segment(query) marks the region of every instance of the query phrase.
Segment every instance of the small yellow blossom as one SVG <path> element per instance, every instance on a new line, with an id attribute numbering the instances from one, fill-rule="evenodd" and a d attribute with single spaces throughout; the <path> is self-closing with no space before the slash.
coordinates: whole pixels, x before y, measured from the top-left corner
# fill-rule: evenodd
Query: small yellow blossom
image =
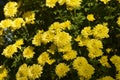
<path id="1" fill-rule="evenodd" d="M 23 56 L 26 58 L 33 58 L 33 57 L 35 53 L 33 50 L 35 49 L 31 46 L 29 46 L 25 48 L 23 52 Z"/>
<path id="2" fill-rule="evenodd" d="M 88 21 L 94 21 L 95 19 L 93 14 L 88 14 L 87 17 Z"/>
<path id="3" fill-rule="evenodd" d="M 14 45 L 9 45 L 3 50 L 2 55 L 3 55 L 8 58 L 12 57 L 12 56 L 16 51 L 17 53 L 17 47 Z"/>
<path id="4" fill-rule="evenodd" d="M 47 6 L 51 8 L 55 8 L 53 7 L 57 4 L 55 3 L 59 0 L 46 0 L 46 6 Z"/>
<path id="5" fill-rule="evenodd" d="M 54 22 L 54 23 L 50 25 L 49 30 L 53 31 L 54 33 L 59 32 L 62 30 L 60 29 L 61 27 L 59 22 Z"/>
<path id="6" fill-rule="evenodd" d="M 36 46 L 40 46 L 42 41 L 42 39 L 41 41 L 43 31 L 41 30 L 39 30 L 37 34 L 33 37 L 32 44 L 34 44 Z"/>
<path id="7" fill-rule="evenodd" d="M 25 63 L 23 64 L 19 67 L 17 74 L 16 72 L 16 80 L 20 80 L 25 79 L 23 80 L 28 80 L 28 78 L 27 77 L 29 72 L 28 71 L 27 63 L 26 65 Z"/>
<path id="8" fill-rule="evenodd" d="M 87 48 L 89 52 L 88 54 L 88 58 L 89 57 L 92 59 L 103 55 L 103 51 L 101 49 L 95 48 Z"/>
<path id="9" fill-rule="evenodd" d="M 4 7 L 4 15 L 7 17 L 14 17 L 14 16 L 17 12 L 17 7 L 18 9 L 17 5 L 19 5 L 15 2 L 11 2 L 11 1 L 7 3 Z"/>
<path id="10" fill-rule="evenodd" d="M 35 22 L 34 23 L 35 17 L 35 13 L 32 11 L 28 11 L 23 14 L 23 18 L 25 19 L 25 23 L 30 24 L 34 24 Z"/>
<path id="11" fill-rule="evenodd" d="M 53 41 L 53 38 L 55 34 L 51 31 L 49 30 L 45 32 L 41 35 L 41 37 L 42 43 L 46 44 Z"/>
<path id="12" fill-rule="evenodd" d="M 67 43 L 69 44 L 62 46 L 64 47 L 58 47 L 58 52 L 64 52 L 62 53 L 69 52 L 72 48 L 71 43 Z"/>
<path id="13" fill-rule="evenodd" d="M 38 58 L 39 59 L 37 59 L 39 64 L 44 66 L 45 64 L 49 59 L 49 54 L 46 52 L 44 52 L 41 54 L 40 55 Z"/>
<path id="14" fill-rule="evenodd" d="M 60 28 L 63 30 L 67 28 L 68 29 L 70 29 L 71 22 L 68 20 L 67 21 L 60 23 L 61 28 L 60 26 Z"/>
<path id="15" fill-rule="evenodd" d="M 86 58 L 84 57 L 78 57 L 73 61 L 73 65 L 72 63 L 74 69 L 78 70 L 80 67 L 81 66 L 85 64 L 88 64 L 88 62 Z"/>
<path id="16" fill-rule="evenodd" d="M 7 28 L 12 26 L 12 20 L 10 19 L 4 19 L 6 20 L 2 20 L 0 23 L 0 28 L 4 28 L 2 29 Z"/>
<path id="17" fill-rule="evenodd" d="M 14 45 L 18 48 L 21 48 L 21 45 L 25 44 L 24 43 L 23 39 L 20 39 L 16 41 Z"/>
<path id="18" fill-rule="evenodd" d="M 94 74 L 94 70 L 95 70 L 93 66 L 89 64 L 85 64 L 81 65 L 77 71 L 78 71 L 78 76 L 79 74 L 80 78 L 85 78 L 82 80 L 89 80 L 92 76 Z"/>
<path id="19" fill-rule="evenodd" d="M 55 72 L 59 78 L 61 78 L 65 76 L 66 76 L 67 72 L 70 70 L 69 66 L 68 66 L 64 63 L 60 63 L 56 66 L 55 71 Z"/>
<path id="20" fill-rule="evenodd" d="M 2 65 L 0 67 L 0 80 L 5 80 L 5 77 L 7 77 L 8 73 L 7 69 Z"/>
<path id="21" fill-rule="evenodd" d="M 99 0 L 105 4 L 106 4 L 111 0 Z"/>
<path id="22" fill-rule="evenodd" d="M 119 15 L 117 22 L 116 22 L 120 27 L 120 17 Z"/>
<path id="23" fill-rule="evenodd" d="M 72 10 L 80 7 L 80 5 L 82 2 L 82 0 L 66 0 L 67 9 L 70 10 Z"/>
<path id="24" fill-rule="evenodd" d="M 102 24 L 97 24 L 93 29 L 93 36 L 96 38 L 100 39 L 104 38 L 108 38 L 109 37 L 108 32 L 109 32 L 109 28 L 106 26 Z"/>
<path id="25" fill-rule="evenodd" d="M 90 34 L 91 35 L 92 35 L 92 31 L 90 26 L 87 26 L 89 27 L 85 27 L 83 30 L 82 28 L 81 35 L 83 35 L 83 37 L 88 38 Z"/>
<path id="26" fill-rule="evenodd" d="M 53 39 L 54 42 L 53 43 L 59 47 L 62 47 L 70 43 L 70 42 L 72 38 L 68 33 L 64 32 L 61 32 L 57 33 L 54 37 L 54 41 Z"/>
<path id="27" fill-rule="evenodd" d="M 111 68 L 110 64 L 108 62 L 108 56 L 102 56 L 99 60 L 102 65 L 103 66 L 107 66 L 105 67 Z"/>
<path id="28" fill-rule="evenodd" d="M 35 80 L 37 78 L 41 77 L 42 72 L 43 68 L 42 66 L 37 64 L 33 64 L 32 66 L 28 66 L 28 73 L 29 71 L 28 75 L 29 79 Z"/>
<path id="29" fill-rule="evenodd" d="M 24 22 L 23 18 L 15 18 L 12 24 L 12 29 L 14 30 L 19 29 L 23 26 L 25 26 L 25 22 Z"/>
<path id="30" fill-rule="evenodd" d="M 69 51 L 65 53 L 64 52 L 63 58 L 68 61 L 69 60 L 71 60 L 77 57 L 77 52 L 75 50 L 71 50 Z"/>
<path id="31" fill-rule="evenodd" d="M 99 79 L 96 80 L 116 80 L 110 76 L 106 76 L 104 77 L 103 77 Z"/>
<path id="32" fill-rule="evenodd" d="M 108 53 L 109 53 L 113 50 L 111 48 L 107 48 L 106 51 Z"/>

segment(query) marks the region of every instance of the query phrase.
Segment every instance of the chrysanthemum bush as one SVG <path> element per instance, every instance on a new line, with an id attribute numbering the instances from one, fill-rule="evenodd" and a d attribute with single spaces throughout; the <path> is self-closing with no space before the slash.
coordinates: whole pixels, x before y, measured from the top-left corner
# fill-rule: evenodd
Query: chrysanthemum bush
<path id="1" fill-rule="evenodd" d="M 3 18 L 0 22 L 0 80 L 120 80 L 120 22 L 120 0 L 18 0 L 14 1 L 9 0 L 4 6 L 1 12 L 3 11 Z"/>

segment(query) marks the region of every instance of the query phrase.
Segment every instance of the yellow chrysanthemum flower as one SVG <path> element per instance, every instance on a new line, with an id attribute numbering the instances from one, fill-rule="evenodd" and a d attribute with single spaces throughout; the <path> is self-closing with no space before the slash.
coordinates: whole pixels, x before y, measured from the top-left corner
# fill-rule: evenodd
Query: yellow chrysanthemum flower
<path id="1" fill-rule="evenodd" d="M 109 28 L 106 26 L 102 24 L 97 24 L 93 29 L 93 36 L 96 38 L 100 39 L 104 38 L 108 38 L 109 37 L 108 32 L 109 32 Z"/>
<path id="2" fill-rule="evenodd" d="M 70 10 L 72 10 L 76 8 L 79 8 L 81 3 L 82 3 L 82 0 L 66 0 L 67 9 Z"/>
<path id="3" fill-rule="evenodd" d="M 19 67 L 17 74 L 16 72 L 16 80 L 24 80 L 22 79 L 27 80 L 29 79 L 27 77 L 29 72 L 28 71 L 27 63 L 26 65 L 25 63 L 23 64 Z"/>
<path id="4" fill-rule="evenodd" d="M 17 53 L 17 47 L 14 45 L 9 45 L 3 50 L 2 55 L 3 55 L 8 58 L 12 57 L 12 56 L 16 51 Z"/>
<path id="5" fill-rule="evenodd" d="M 116 80 L 110 76 L 106 76 L 104 77 L 103 77 L 99 79 L 96 80 Z"/>
<path id="6" fill-rule="evenodd" d="M 83 35 L 83 37 L 88 38 L 90 34 L 91 35 L 92 35 L 92 31 L 90 26 L 87 26 L 89 27 L 85 27 L 83 30 L 82 28 L 81 35 Z"/>
<path id="7" fill-rule="evenodd" d="M 35 17 L 35 13 L 32 11 L 27 11 L 29 12 L 25 12 L 23 15 L 24 20 L 25 18 L 25 23 L 30 24 L 34 24 L 35 22 L 34 23 Z"/>
<path id="8" fill-rule="evenodd" d="M 8 73 L 7 69 L 2 65 L 0 67 L 0 80 L 5 80 L 5 77 L 7 77 Z"/>
<path id="9" fill-rule="evenodd" d="M 49 30 L 45 32 L 41 35 L 41 37 L 42 43 L 46 44 L 53 41 L 53 38 L 55 34 L 50 30 Z"/>
<path id="10" fill-rule="evenodd" d="M 70 70 L 69 66 L 68 66 L 64 63 L 60 63 L 56 66 L 55 71 L 55 72 L 59 78 L 66 76 L 67 72 Z"/>
<path id="11" fill-rule="evenodd" d="M 23 52 L 23 56 L 26 58 L 33 58 L 33 57 L 35 53 L 33 50 L 35 49 L 31 46 L 29 46 L 25 48 Z"/>
<path id="12" fill-rule="evenodd" d="M 102 56 L 99 60 L 102 66 L 107 66 L 105 67 L 111 68 L 110 64 L 108 62 L 108 56 Z"/>
<path id="13" fill-rule="evenodd" d="M 42 35 L 43 31 L 41 30 L 39 30 L 37 34 L 33 37 L 32 44 L 34 44 L 36 46 L 40 46 L 42 41 Z"/>
<path id="14" fill-rule="evenodd" d="M 52 45 L 48 48 L 50 49 L 47 49 L 47 53 L 48 52 L 52 54 L 55 54 L 56 49 L 57 51 L 57 46 L 53 44 L 50 44 Z"/>
<path id="15" fill-rule="evenodd" d="M 80 67 L 81 66 L 85 64 L 88 64 L 87 59 L 84 57 L 78 57 L 73 61 L 73 65 L 72 63 L 74 69 L 78 70 Z"/>
<path id="16" fill-rule="evenodd" d="M 14 30 L 19 29 L 23 26 L 25 26 L 25 22 L 24 22 L 23 18 L 15 18 L 12 24 L 12 29 Z"/>
<path id="17" fill-rule="evenodd" d="M 94 70 L 95 70 L 93 66 L 89 64 L 84 64 L 78 67 L 80 68 L 78 69 L 77 69 L 79 77 L 80 75 L 80 80 L 85 80 L 83 79 L 88 80 L 92 77 L 93 73 L 94 75 Z"/>
<path id="18" fill-rule="evenodd" d="M 119 16 L 116 23 L 120 26 L 120 16 Z"/>
<path id="19" fill-rule="evenodd" d="M 65 53 L 64 52 L 63 58 L 68 61 L 69 60 L 71 60 L 77 57 L 77 52 L 75 50 L 71 50 L 69 51 Z"/>
<path id="20" fill-rule="evenodd" d="M 4 19 L 6 20 L 2 20 L 0 23 L 0 28 L 4 28 L 2 29 L 7 28 L 12 26 L 12 20 L 8 19 Z"/>
<path id="21" fill-rule="evenodd" d="M 89 57 L 92 59 L 103 55 L 103 51 L 101 49 L 97 48 L 87 48 L 89 52 L 88 54 L 88 58 Z"/>
<path id="22" fill-rule="evenodd" d="M 111 0 L 99 0 L 105 4 L 106 4 Z"/>
<path id="23" fill-rule="evenodd" d="M 62 47 L 70 43 L 70 42 L 72 38 L 68 33 L 64 32 L 61 32 L 57 33 L 54 37 L 53 41 L 55 41 L 53 43 L 59 47 Z"/>
<path id="24" fill-rule="evenodd" d="M 115 67 L 116 66 L 120 65 L 120 56 L 116 55 L 115 55 L 111 57 L 110 60 L 114 65 L 115 63 Z"/>
<path id="25" fill-rule="evenodd" d="M 17 7 L 18 9 L 17 5 L 19 5 L 15 2 L 11 2 L 11 1 L 7 3 L 4 7 L 4 15 L 7 17 L 13 17 L 17 12 Z"/>
<path id="26" fill-rule="evenodd" d="M 28 73 L 29 71 L 28 75 L 29 79 L 35 80 L 37 78 L 41 77 L 42 72 L 43 68 L 42 66 L 37 64 L 33 64 L 32 66 L 28 66 Z"/>
<path id="27" fill-rule="evenodd" d="M 23 39 L 20 39 L 16 41 L 14 45 L 18 48 L 21 48 L 21 45 L 25 44 L 24 43 Z"/>
<path id="28" fill-rule="evenodd" d="M 61 28 L 60 26 L 60 28 L 63 30 L 67 29 L 65 28 L 70 29 L 71 22 L 68 20 L 67 21 L 60 23 Z"/>
<path id="29" fill-rule="evenodd" d="M 90 39 L 87 44 L 87 46 L 86 44 L 87 48 L 90 48 L 88 49 L 92 48 L 96 49 L 97 48 L 101 48 L 102 50 L 103 46 L 102 41 L 97 39 Z"/>
<path id="30" fill-rule="evenodd" d="M 49 8 L 53 8 L 58 0 L 46 0 L 46 6 L 51 7 Z"/>
<path id="31" fill-rule="evenodd" d="M 45 64 L 49 59 L 49 54 L 46 52 L 44 52 L 41 54 L 40 55 L 38 58 L 39 59 L 37 59 L 39 64 L 44 66 Z"/>
<path id="32" fill-rule="evenodd" d="M 87 17 L 88 21 L 94 21 L 95 19 L 93 14 L 88 14 Z"/>

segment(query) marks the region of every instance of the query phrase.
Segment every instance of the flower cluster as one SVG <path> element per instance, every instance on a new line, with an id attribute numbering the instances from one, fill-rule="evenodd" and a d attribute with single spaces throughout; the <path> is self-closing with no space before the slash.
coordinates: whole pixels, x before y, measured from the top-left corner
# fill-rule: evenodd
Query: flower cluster
<path id="1" fill-rule="evenodd" d="M 0 80 L 58 80 L 114 80 L 120 80 L 120 54 L 119 56 L 120 48 L 120 11 L 119 13 L 120 5 L 120 0 L 40 0 L 21 0 L 17 2 L 10 0 L 3 8 L 3 13 L 0 14 L 4 15 L 0 21 L 0 76 Z"/>

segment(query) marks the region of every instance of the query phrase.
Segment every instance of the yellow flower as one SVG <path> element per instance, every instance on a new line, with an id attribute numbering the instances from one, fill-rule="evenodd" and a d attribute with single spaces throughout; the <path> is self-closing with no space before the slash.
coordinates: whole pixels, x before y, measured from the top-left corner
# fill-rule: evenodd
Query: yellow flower
<path id="1" fill-rule="evenodd" d="M 78 70 L 80 67 L 81 66 L 85 64 L 88 64 L 87 59 L 84 57 L 78 57 L 73 61 L 73 65 L 72 63 L 74 69 Z"/>
<path id="2" fill-rule="evenodd" d="M 88 38 L 90 34 L 91 35 L 92 35 L 92 31 L 90 26 L 87 26 L 89 27 L 84 27 L 86 28 L 82 29 L 81 34 L 84 36 L 82 37 Z"/>
<path id="3" fill-rule="evenodd" d="M 88 21 L 94 21 L 95 19 L 93 14 L 88 14 L 87 17 Z"/>
<path id="4" fill-rule="evenodd" d="M 44 52 L 41 54 L 40 55 L 38 58 L 39 59 L 37 59 L 39 64 L 44 66 L 45 64 L 49 59 L 49 54 L 46 52 Z"/>
<path id="5" fill-rule="evenodd" d="M 120 80 L 120 73 L 119 71 L 116 75 L 116 80 Z M 114 78 L 114 80 L 115 80 L 115 79 Z"/>
<path id="6" fill-rule="evenodd" d="M 111 62 L 117 66 L 118 65 L 120 65 L 120 56 L 116 55 L 115 55 L 111 57 L 110 60 Z"/>
<path id="7" fill-rule="evenodd" d="M 4 19 L 6 20 L 2 20 L 0 23 L 0 28 L 4 28 L 2 29 L 7 28 L 12 26 L 12 20 L 8 19 Z"/>
<path id="8" fill-rule="evenodd" d="M 39 30 L 37 34 L 33 37 L 32 44 L 34 44 L 36 46 L 40 46 L 42 41 L 41 39 L 43 31 L 41 30 Z"/>
<path id="9" fill-rule="evenodd" d="M 0 80 L 5 80 L 5 77 L 7 77 L 8 73 L 7 69 L 2 65 L 0 67 Z"/>
<path id="10" fill-rule="evenodd" d="M 28 71 L 27 63 L 26 65 L 25 63 L 23 64 L 19 67 L 17 74 L 16 72 L 16 80 L 24 80 L 22 79 L 27 80 L 29 79 L 27 77 L 29 72 Z"/>
<path id="11" fill-rule="evenodd" d="M 111 0 L 99 0 L 105 4 L 106 4 Z"/>
<path id="12" fill-rule="evenodd" d="M 14 30 L 22 28 L 21 27 L 21 26 L 25 26 L 25 22 L 24 22 L 23 18 L 15 18 L 15 19 L 12 24 L 12 29 Z"/>
<path id="13" fill-rule="evenodd" d="M 58 52 L 63 52 L 64 53 L 70 51 L 72 48 L 71 43 L 68 44 L 62 47 L 58 47 Z"/>
<path id="14" fill-rule="evenodd" d="M 78 42 L 79 46 L 86 46 L 88 43 L 90 39 L 89 38 L 85 38 L 80 35 L 78 35 L 76 39 L 74 40 Z"/>
<path id="15" fill-rule="evenodd" d="M 95 48 L 87 48 L 89 52 L 88 54 L 88 58 L 89 57 L 92 59 L 103 55 L 103 53 L 101 49 Z"/>
<path id="16" fill-rule="evenodd" d="M 53 31 L 55 33 L 60 32 L 62 30 L 60 29 L 61 27 L 59 22 L 54 22 L 54 23 L 50 25 L 49 30 Z"/>
<path id="17" fill-rule="evenodd" d="M 70 29 L 71 22 L 68 20 L 67 21 L 60 23 L 61 28 L 60 26 L 60 28 L 63 30 L 67 28 L 68 29 Z"/>
<path id="18" fill-rule="evenodd" d="M 7 3 L 4 7 L 4 15 L 7 17 L 14 17 L 14 16 L 17 12 L 17 5 L 19 5 L 15 2 L 11 2 L 11 1 Z"/>
<path id="19" fill-rule="evenodd" d="M 119 15 L 117 22 L 116 22 L 120 27 L 120 17 Z"/>
<path id="20" fill-rule="evenodd" d="M 16 41 L 14 45 L 18 48 L 21 48 L 21 45 L 25 44 L 24 43 L 23 39 L 20 39 Z"/>
<path id="21" fill-rule="evenodd" d="M 62 47 L 70 43 L 70 42 L 72 38 L 68 33 L 64 32 L 61 32 L 57 33 L 54 37 L 54 41 L 53 39 L 54 42 L 53 43 L 59 47 Z"/>
<path id="22" fill-rule="evenodd" d="M 58 0 L 46 0 L 46 6 L 51 7 L 49 8 L 53 8 Z"/>
<path id="23" fill-rule="evenodd" d="M 41 37 L 42 43 L 46 44 L 53 41 L 53 38 L 55 34 L 50 30 L 49 30 L 45 32 L 41 35 Z"/>
<path id="24" fill-rule="evenodd" d="M 97 24 L 93 29 L 93 36 L 96 38 L 100 39 L 104 38 L 108 38 L 109 37 L 108 32 L 109 32 L 109 28 L 106 26 L 102 24 Z"/>
<path id="25" fill-rule="evenodd" d="M 32 66 L 28 66 L 28 73 L 29 71 L 28 75 L 29 79 L 35 80 L 37 78 L 41 77 L 42 72 L 43 68 L 42 66 L 37 64 L 33 64 Z"/>
<path id="26" fill-rule="evenodd" d="M 3 55 L 8 58 L 12 57 L 12 56 L 16 51 L 17 53 L 17 47 L 14 45 L 9 45 L 3 50 L 2 55 Z"/>
<path id="27" fill-rule="evenodd" d="M 69 66 L 68 66 L 64 63 L 60 63 L 56 66 L 55 71 L 55 72 L 59 78 L 66 76 L 67 72 L 70 70 Z"/>
<path id="28" fill-rule="evenodd" d="M 111 48 L 107 48 L 106 51 L 108 53 L 109 53 L 113 50 Z"/>
<path id="29" fill-rule="evenodd" d="M 58 0 L 58 2 L 61 6 L 62 5 L 67 1 L 65 0 Z"/>
<path id="30" fill-rule="evenodd" d="M 79 8 L 81 3 L 82 3 L 82 0 L 66 0 L 67 9 L 70 10 L 72 10 L 76 8 Z"/>
<path id="31" fill-rule="evenodd" d="M 69 60 L 71 60 L 77 57 L 77 52 L 75 50 L 71 50 L 69 51 L 65 53 L 64 52 L 63 58 L 68 61 Z"/>
<path id="32" fill-rule="evenodd" d="M 89 80 L 92 76 L 94 74 L 94 70 L 95 70 L 93 66 L 89 64 L 84 64 L 80 66 L 78 70 L 77 68 L 78 74 L 80 77 L 80 78 L 84 78 L 81 80 Z"/>
<path id="33" fill-rule="evenodd" d="M 51 65 L 57 60 L 53 59 L 50 59 L 46 61 L 49 65 Z"/>
<path id="34" fill-rule="evenodd" d="M 25 23 L 30 24 L 34 24 L 35 22 L 34 23 L 35 17 L 35 13 L 32 11 L 28 11 L 23 14 L 23 18 L 25 19 Z"/>
<path id="35" fill-rule="evenodd" d="M 111 68 L 110 64 L 108 62 L 108 56 L 102 56 L 99 60 L 102 65 L 103 66 L 107 66 L 105 67 Z"/>
<path id="36" fill-rule="evenodd" d="M 89 48 L 95 48 L 93 49 L 100 48 L 102 49 L 103 47 L 102 41 L 97 39 L 90 39 L 87 44 L 86 46 Z"/>
<path id="37" fill-rule="evenodd" d="M 99 79 L 96 80 L 116 80 L 110 76 L 106 76 L 104 77 L 103 77 Z"/>
<path id="38" fill-rule="evenodd" d="M 33 57 L 35 53 L 33 50 L 35 49 L 31 46 L 28 46 L 28 47 L 24 49 L 23 54 L 24 57 L 27 58 L 33 58 Z"/>

